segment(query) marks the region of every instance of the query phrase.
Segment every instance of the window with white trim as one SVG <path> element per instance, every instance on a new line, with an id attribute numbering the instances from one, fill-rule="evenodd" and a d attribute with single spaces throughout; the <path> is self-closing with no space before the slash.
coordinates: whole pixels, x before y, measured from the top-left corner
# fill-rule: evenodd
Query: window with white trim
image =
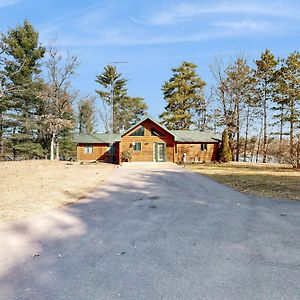
<path id="1" fill-rule="evenodd" d="M 84 148 L 84 153 L 87 154 L 92 154 L 93 152 L 93 146 L 91 145 L 85 145 Z"/>
<path id="2" fill-rule="evenodd" d="M 136 151 L 141 151 L 141 142 L 135 142 L 133 146 L 133 150 Z"/>

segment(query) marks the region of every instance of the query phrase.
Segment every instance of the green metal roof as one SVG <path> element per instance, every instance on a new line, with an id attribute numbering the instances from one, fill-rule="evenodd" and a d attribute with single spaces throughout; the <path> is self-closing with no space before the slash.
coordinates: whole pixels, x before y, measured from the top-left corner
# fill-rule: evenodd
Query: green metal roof
<path id="1" fill-rule="evenodd" d="M 212 132 L 208 131 L 203 132 L 203 131 L 176 130 L 175 130 L 170 131 L 174 137 L 175 141 L 185 143 L 183 142 L 189 143 L 198 142 L 211 143 L 215 143 L 221 140 L 220 136 Z M 77 143 L 90 144 L 105 143 L 107 144 L 115 142 L 119 142 L 121 139 L 121 134 L 101 133 L 94 133 L 92 134 L 79 134 L 74 137 L 74 142 Z"/>
<path id="2" fill-rule="evenodd" d="M 221 141 L 220 140 L 220 136 L 210 131 L 206 131 L 186 130 L 172 130 L 173 133 L 175 137 L 175 141 L 180 142 L 215 142 L 213 143 Z"/>
<path id="3" fill-rule="evenodd" d="M 109 133 L 102 133 L 80 134 L 75 136 L 74 141 L 76 143 L 110 143 L 117 142 L 121 141 L 121 137 L 129 132 L 143 122 L 148 119 L 169 133 L 174 136 L 174 140 L 178 142 L 187 142 L 185 143 L 192 142 L 190 143 L 197 142 L 209 142 L 213 143 L 218 142 L 221 140 L 220 136 L 210 131 L 183 130 L 169 130 L 159 123 L 152 119 L 147 117 L 132 126 L 124 132 L 119 134 Z"/>
<path id="4" fill-rule="evenodd" d="M 111 143 L 115 142 L 120 141 L 121 137 L 121 135 L 120 134 L 104 133 L 93 133 L 89 134 L 79 134 L 74 137 L 74 142 L 77 143 Z"/>

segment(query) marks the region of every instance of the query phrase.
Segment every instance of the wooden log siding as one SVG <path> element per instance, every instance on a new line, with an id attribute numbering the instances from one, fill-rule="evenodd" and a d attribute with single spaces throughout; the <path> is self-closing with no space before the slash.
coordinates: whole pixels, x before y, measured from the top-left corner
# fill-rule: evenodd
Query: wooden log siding
<path id="1" fill-rule="evenodd" d="M 130 151 L 132 156 L 132 162 L 138 161 L 145 162 L 154 161 L 154 144 L 158 142 L 162 142 L 166 144 L 166 161 L 174 162 L 174 150 L 173 152 L 174 144 L 174 137 L 169 133 L 149 120 L 147 120 L 140 125 L 136 127 L 129 132 L 121 138 L 120 148 L 120 152 L 126 151 Z M 131 136 L 132 133 L 140 128 L 142 126 L 144 126 L 144 136 Z M 133 144 L 138 142 L 142 143 L 141 144 L 141 151 L 133 151 Z M 158 136 L 154 136 L 150 133 L 154 130 L 162 135 Z"/>
<path id="2" fill-rule="evenodd" d="M 206 143 L 196 142 L 175 142 L 173 135 L 158 124 L 150 119 L 146 119 L 133 128 L 121 137 L 121 141 L 118 141 L 120 137 L 117 135 L 114 144 L 114 163 L 121 163 L 122 152 L 127 151 L 131 152 L 132 161 L 146 162 L 155 161 L 155 143 L 164 143 L 166 146 L 166 153 L 165 155 L 166 161 L 173 162 L 182 162 L 183 153 L 186 153 L 186 158 L 188 162 L 197 161 L 214 161 L 217 159 L 218 143 L 210 142 Z M 77 156 L 78 160 L 98 160 L 106 162 L 112 162 L 109 158 L 109 143 L 78 143 L 77 150 Z M 93 147 L 93 153 L 84 153 L 84 147 L 89 145 Z M 135 136 L 130 134 L 138 130 L 143 126 L 145 130 L 141 130 L 139 134 L 145 134 L 142 136 Z M 134 143 L 141 143 L 141 150 L 134 150 Z M 201 144 L 205 144 L 208 148 L 205 150 L 201 150 Z"/>
<path id="3" fill-rule="evenodd" d="M 92 161 L 93 160 L 108 161 L 108 154 L 109 144 L 79 144 L 77 147 L 77 159 L 80 160 Z M 93 152 L 91 153 L 84 153 L 84 147 L 90 145 L 93 147 Z"/>
<path id="4" fill-rule="evenodd" d="M 182 161 L 182 157 L 185 152 L 186 156 L 187 162 L 196 161 L 215 161 L 217 158 L 218 144 L 216 143 L 188 143 L 190 144 L 184 143 L 179 143 L 174 147 L 177 147 L 177 153 L 175 153 L 175 161 L 178 162 Z M 201 144 L 206 144 L 207 146 L 207 150 L 201 150 Z"/>

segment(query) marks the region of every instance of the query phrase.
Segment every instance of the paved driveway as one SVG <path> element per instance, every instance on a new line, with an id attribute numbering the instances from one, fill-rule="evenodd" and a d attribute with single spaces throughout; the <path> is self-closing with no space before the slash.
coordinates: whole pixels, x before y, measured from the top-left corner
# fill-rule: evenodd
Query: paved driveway
<path id="1" fill-rule="evenodd" d="M 263 199 L 242 194 L 198 175 L 187 172 L 182 168 L 165 165 L 164 168 L 118 168 L 94 196 L 79 203 L 16 222 L 0 226 L 0 299 L 58 300 L 63 299 L 130 299 L 243 299 L 300 299 L 300 202 Z"/>

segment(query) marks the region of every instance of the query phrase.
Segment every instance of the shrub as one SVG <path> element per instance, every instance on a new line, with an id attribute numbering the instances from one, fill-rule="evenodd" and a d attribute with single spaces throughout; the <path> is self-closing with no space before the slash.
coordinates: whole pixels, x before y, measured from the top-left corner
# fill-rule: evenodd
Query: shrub
<path id="1" fill-rule="evenodd" d="M 124 162 L 130 162 L 132 157 L 131 152 L 128 150 L 126 150 L 122 152 L 121 156 L 121 160 Z"/>
<path id="2" fill-rule="evenodd" d="M 228 162 L 232 161 L 232 152 L 229 143 L 228 133 L 227 129 L 225 129 L 222 134 L 222 141 L 220 149 L 220 161 L 224 162 Z"/>

